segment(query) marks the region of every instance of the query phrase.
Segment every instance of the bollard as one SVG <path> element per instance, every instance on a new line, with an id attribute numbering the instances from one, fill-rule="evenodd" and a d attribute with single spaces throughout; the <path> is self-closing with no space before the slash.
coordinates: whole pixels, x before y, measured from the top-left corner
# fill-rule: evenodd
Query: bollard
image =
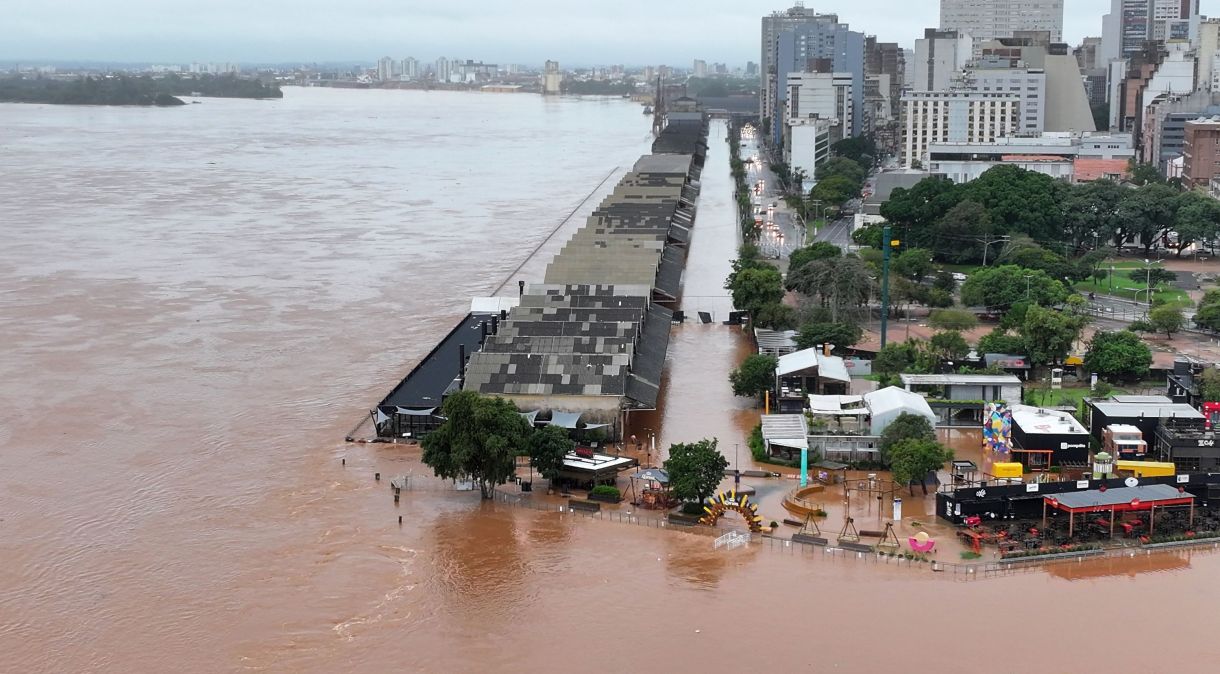
<path id="1" fill-rule="evenodd" d="M 341 465 L 344 465 L 344 467 L 346 463 L 346 459 L 344 458 L 343 458 L 341 460 Z"/>
<path id="2" fill-rule="evenodd" d="M 380 481 L 380 474 L 381 473 L 377 472 L 375 474 L 375 481 Z"/>

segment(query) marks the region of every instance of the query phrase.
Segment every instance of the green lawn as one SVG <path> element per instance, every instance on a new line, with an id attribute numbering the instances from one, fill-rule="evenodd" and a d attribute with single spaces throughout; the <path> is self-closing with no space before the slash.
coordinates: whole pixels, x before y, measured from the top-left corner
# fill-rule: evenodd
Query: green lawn
<path id="1" fill-rule="evenodd" d="M 1028 404 L 1040 407 L 1049 407 L 1066 406 L 1079 407 L 1080 401 L 1090 394 L 1091 389 L 1087 387 L 1076 387 L 1051 390 L 1040 388 L 1027 388 L 1025 396 Z M 1122 390 L 1114 389 L 1113 393 L 1122 393 Z"/>
<path id="2" fill-rule="evenodd" d="M 1100 294 L 1107 294 L 1126 299 L 1146 302 L 1148 296 L 1146 283 L 1129 278 L 1122 270 L 1118 269 L 1113 276 L 1099 283 L 1094 278 L 1079 282 L 1074 286 L 1076 290 L 1083 293 L 1094 292 Z M 1166 303 L 1184 308 L 1192 307 L 1193 303 L 1190 299 L 1188 293 L 1181 289 L 1162 285 L 1153 289 L 1152 293 L 1153 297 L 1163 299 Z"/>

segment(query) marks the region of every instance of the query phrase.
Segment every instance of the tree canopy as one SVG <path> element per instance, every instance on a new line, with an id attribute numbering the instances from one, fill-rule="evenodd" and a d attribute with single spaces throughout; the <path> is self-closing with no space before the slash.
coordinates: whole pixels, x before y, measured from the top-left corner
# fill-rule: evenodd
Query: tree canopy
<path id="1" fill-rule="evenodd" d="M 774 388 L 775 382 L 775 375 L 778 361 L 775 356 L 760 354 L 751 354 L 735 369 L 731 371 L 729 377 L 733 392 L 735 396 L 761 398 L 765 392 Z"/>
<path id="2" fill-rule="evenodd" d="M 1050 277 L 1043 271 L 1026 269 L 1013 265 L 1004 265 L 976 270 L 961 286 L 962 303 L 971 306 L 984 306 L 993 310 L 1007 309 L 1027 298 L 1032 302 L 1046 306 L 1056 305 L 1065 301 L 1069 293 L 1065 286 L 1059 281 Z"/>
<path id="3" fill-rule="evenodd" d="M 794 251 L 789 255 L 789 270 L 797 269 L 812 261 L 831 258 L 839 258 L 842 254 L 842 250 L 833 244 L 825 241 L 817 241 Z"/>
<path id="4" fill-rule="evenodd" d="M 970 330 L 977 326 L 979 320 L 972 312 L 956 309 L 938 309 L 931 312 L 928 319 L 928 324 L 934 328 L 941 330 L 963 331 Z"/>
<path id="5" fill-rule="evenodd" d="M 922 438 L 905 438 L 891 445 L 889 449 L 890 467 L 895 484 L 911 484 L 918 479 L 925 494 L 927 493 L 927 484 L 925 478 L 929 472 L 939 470 L 947 462 L 953 460 L 954 452 L 933 440 Z"/>
<path id="6" fill-rule="evenodd" d="M 1153 332 L 1164 332 L 1170 339 L 1174 333 L 1182 330 L 1185 324 L 1185 318 L 1181 309 L 1175 306 L 1165 305 L 1153 308 L 1149 313 L 1147 321 Z"/>
<path id="7" fill-rule="evenodd" d="M 575 443 L 569 436 L 567 429 L 557 425 L 547 425 L 533 431 L 529 438 L 528 450 L 533 467 L 538 470 L 545 479 L 552 482 L 556 480 L 563 465 L 564 457 L 575 448 Z"/>
<path id="8" fill-rule="evenodd" d="M 491 499 L 496 485 L 503 484 L 515 473 L 515 455 L 527 449 L 532 429 L 510 401 L 498 397 L 482 396 L 472 391 L 459 391 L 446 398 L 442 406 L 442 412 L 446 419 L 437 429 L 424 437 L 421 443 L 423 449 L 422 462 L 432 468 L 437 476 L 448 479 L 469 478 L 478 483 L 483 498 Z"/>
<path id="9" fill-rule="evenodd" d="M 1054 364 L 1062 362 L 1068 355 L 1072 346 L 1079 337 L 1085 324 L 1084 317 L 1053 309 L 1032 304 L 1026 311 L 1020 332 L 1029 360 L 1035 364 Z"/>
<path id="10" fill-rule="evenodd" d="M 671 445 L 668 458 L 663 465 L 670 478 L 669 486 L 674 496 L 685 501 L 703 501 L 714 493 L 724 476 L 724 471 L 728 466 L 728 461 L 718 450 L 718 439 L 712 438 L 690 443 L 679 443 Z"/>
<path id="11" fill-rule="evenodd" d="M 1139 379 L 1147 373 L 1152 360 L 1151 350 L 1134 332 L 1123 331 L 1098 331 L 1091 340 L 1084 359 L 1086 369 L 1103 377 L 1127 381 Z"/>
<path id="12" fill-rule="evenodd" d="M 924 416 L 907 413 L 902 413 L 891 422 L 881 433 L 878 445 L 883 462 L 890 463 L 889 454 L 894 445 L 905 440 L 920 440 L 935 441 L 935 432 L 930 422 Z"/>
<path id="13" fill-rule="evenodd" d="M 929 339 L 929 346 L 936 355 L 943 359 L 954 360 L 959 360 L 969 354 L 970 346 L 959 331 L 943 331 L 935 334 Z"/>
<path id="14" fill-rule="evenodd" d="M 746 268 L 734 273 L 730 279 L 731 284 L 727 289 L 731 292 L 733 304 L 737 309 L 746 311 L 753 315 L 761 308 L 767 305 L 780 302 L 784 295 L 783 280 L 779 270 L 769 265 L 763 267 Z"/>

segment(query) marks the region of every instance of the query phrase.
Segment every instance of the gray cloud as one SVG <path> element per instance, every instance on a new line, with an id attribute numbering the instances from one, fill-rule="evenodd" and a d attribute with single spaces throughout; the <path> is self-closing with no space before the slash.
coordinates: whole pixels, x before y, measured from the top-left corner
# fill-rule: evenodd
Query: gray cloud
<path id="1" fill-rule="evenodd" d="M 52 60 L 293 62 L 298 61 L 371 61 L 383 55 L 431 60 L 439 56 L 482 59 L 491 62 L 537 63 L 553 57 L 566 64 L 659 63 L 686 65 L 694 58 L 738 64 L 758 59 L 759 16 L 790 4 L 745 0 L 691 0 L 667 3 L 657 0 L 621 0 L 578 3 L 567 0 L 466 0 L 459 2 L 404 0 L 208 0 L 201 2 L 170 2 L 166 0 L 8 0 L 0 25 L 0 59 Z M 927 27 L 937 26 L 939 4 L 933 0 L 808 0 L 805 4 L 822 12 L 835 12 L 854 29 L 908 46 Z M 1109 10 L 1110 0 L 1066 0 L 1065 39 L 1075 44 L 1086 35 L 1100 35 L 1102 14 Z M 1220 13 L 1220 0 L 1202 0 L 1204 13 Z"/>

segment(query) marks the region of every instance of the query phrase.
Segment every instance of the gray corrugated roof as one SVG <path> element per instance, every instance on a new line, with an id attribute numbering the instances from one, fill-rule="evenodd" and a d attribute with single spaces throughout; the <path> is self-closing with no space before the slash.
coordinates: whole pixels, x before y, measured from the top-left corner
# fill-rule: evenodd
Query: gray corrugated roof
<path id="1" fill-rule="evenodd" d="M 1137 498 L 1145 504 L 1163 500 L 1194 497 L 1190 493 L 1178 491 L 1176 487 L 1163 484 L 1130 487 L 1110 488 L 1105 491 L 1093 490 L 1061 493 L 1047 496 L 1046 498 L 1053 498 L 1066 507 L 1071 508 L 1106 507 L 1114 505 L 1126 504 Z"/>

